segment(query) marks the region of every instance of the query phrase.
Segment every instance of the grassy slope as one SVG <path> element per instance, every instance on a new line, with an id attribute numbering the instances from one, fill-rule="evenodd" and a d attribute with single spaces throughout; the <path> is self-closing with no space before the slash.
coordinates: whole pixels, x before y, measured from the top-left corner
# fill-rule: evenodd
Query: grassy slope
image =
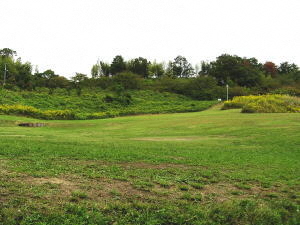
<path id="1" fill-rule="evenodd" d="M 36 107 L 35 108 L 43 110 L 71 110 L 77 113 L 90 113 L 114 111 L 118 112 L 122 112 L 125 114 L 136 114 L 155 113 L 178 112 L 200 111 L 206 109 L 217 102 L 215 101 L 196 101 L 184 96 L 170 93 L 161 93 L 148 90 L 131 91 L 127 92 L 132 96 L 132 104 L 125 106 L 116 101 L 111 103 L 107 103 L 103 100 L 106 95 L 114 96 L 115 95 L 111 92 L 100 90 L 84 90 L 81 96 L 79 98 L 74 91 L 69 95 L 63 90 L 58 90 L 50 96 L 47 91 L 39 92 L 30 92 L 26 91 L 18 92 L 4 90 L 0 90 L 0 105 L 4 104 L 13 105 L 17 104 Z"/>
<path id="2" fill-rule="evenodd" d="M 300 117 L 296 114 L 240 114 L 238 110 L 221 111 L 217 109 L 194 113 L 127 117 L 88 121 L 51 121 L 48 127 L 38 128 L 23 128 L 15 126 L 16 121 L 36 121 L 33 119 L 0 115 L 0 222 L 7 224 L 17 221 L 27 223 L 41 221 L 57 224 L 111 223 L 116 220 L 121 224 L 276 224 L 288 223 L 295 224 L 299 221 L 300 153 L 299 145 L 300 135 Z"/>

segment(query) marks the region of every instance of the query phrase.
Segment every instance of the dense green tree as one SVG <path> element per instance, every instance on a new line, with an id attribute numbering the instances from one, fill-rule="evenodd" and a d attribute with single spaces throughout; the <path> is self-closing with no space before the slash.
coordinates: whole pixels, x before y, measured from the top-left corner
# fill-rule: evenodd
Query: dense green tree
<path id="1" fill-rule="evenodd" d="M 15 64 L 16 70 L 17 71 L 14 76 L 15 82 L 15 84 L 19 87 L 23 89 L 29 89 L 29 90 L 33 88 L 32 75 L 32 65 L 28 62 L 27 62 L 23 64 L 21 61 L 21 59 L 18 59 Z"/>
<path id="2" fill-rule="evenodd" d="M 149 74 L 149 67 L 150 63 L 147 59 L 141 57 L 133 59 L 128 62 L 128 70 L 133 73 L 140 75 L 141 77 L 148 78 Z"/>
<path id="3" fill-rule="evenodd" d="M 110 74 L 110 71 L 111 69 L 109 64 L 102 61 L 100 61 L 100 65 L 102 73 L 102 75 L 107 76 L 107 78 Z"/>
<path id="4" fill-rule="evenodd" d="M 122 56 L 121 55 L 117 55 L 113 60 L 110 67 L 110 71 L 112 75 L 116 75 L 117 74 L 125 71 L 126 69 L 126 64 Z"/>
<path id="5" fill-rule="evenodd" d="M 297 65 L 293 63 L 284 62 L 282 63 L 281 63 L 278 69 L 278 72 L 281 74 L 285 74 L 294 73 L 298 71 L 299 69 Z"/>
<path id="6" fill-rule="evenodd" d="M 280 87 L 281 85 L 280 86 L 280 81 L 277 79 L 272 78 L 269 74 L 268 76 L 262 76 L 260 85 L 258 86 L 259 88 L 262 92 L 262 93 L 266 93 L 274 89 L 276 89 Z"/>
<path id="7" fill-rule="evenodd" d="M 9 48 L 4 48 L 0 50 L 0 56 L 5 57 L 10 57 L 12 58 L 17 55 L 17 52 Z"/>
<path id="8" fill-rule="evenodd" d="M 21 57 L 14 61 L 14 56 L 16 55 L 16 51 L 12 50 L 8 48 L 5 48 L 0 50 L 0 67 L 1 73 L 3 70 L 3 76 L 1 76 L 1 77 L 4 83 L 4 76 L 5 74 L 5 78 L 6 84 L 13 85 L 15 85 L 23 89 L 31 89 L 32 87 L 32 67 L 30 63 L 29 62 L 23 63 L 22 64 Z M 6 68 L 6 72 L 4 74 L 4 72 Z"/>
<path id="9" fill-rule="evenodd" d="M 218 90 L 217 81 L 212 77 L 205 77 L 201 76 L 199 77 L 190 79 L 190 80 L 187 86 L 186 87 L 186 94 L 191 97 L 195 99 L 203 100 L 206 99 L 212 99 L 221 98 L 223 94 L 219 94 L 217 88 Z"/>
<path id="10" fill-rule="evenodd" d="M 34 72 L 33 78 L 34 82 L 34 88 L 37 87 L 48 87 L 49 89 L 49 80 L 54 77 L 57 76 L 53 70 L 49 69 L 41 73 L 38 72 L 38 70 L 35 74 Z"/>
<path id="11" fill-rule="evenodd" d="M 4 81 L 4 74 L 5 76 L 6 84 L 10 84 L 15 85 L 15 75 L 18 73 L 14 59 L 11 57 L 2 56 L 1 58 L 0 56 L 0 73 L 1 77 L 0 79 L 3 85 Z"/>
<path id="12" fill-rule="evenodd" d="M 186 93 L 187 88 L 186 88 L 189 82 L 189 79 L 185 78 L 179 78 L 167 76 L 164 76 L 156 80 L 156 86 L 155 84 L 157 90 L 162 91 L 171 92 L 179 94 L 186 94 L 187 92 Z"/>
<path id="13" fill-rule="evenodd" d="M 173 69 L 173 65 L 172 61 L 169 61 L 167 64 L 164 75 L 167 77 L 172 78 L 176 77 L 175 76 L 173 73 L 172 67 Z"/>
<path id="14" fill-rule="evenodd" d="M 201 68 L 199 74 L 200 75 L 208 75 L 211 68 L 211 64 L 209 62 L 201 61 Z"/>
<path id="15" fill-rule="evenodd" d="M 157 63 L 155 60 L 153 63 L 149 64 L 149 77 L 158 78 L 163 76 L 165 72 L 164 69 L 164 67 L 162 63 Z"/>
<path id="16" fill-rule="evenodd" d="M 219 85 L 224 85 L 230 83 L 228 82 L 233 82 L 241 86 L 245 86 L 249 87 L 254 86 L 260 83 L 261 75 L 259 69 L 251 64 L 251 60 L 244 58 L 239 57 L 226 54 L 222 54 L 224 55 L 219 56 L 216 61 L 211 62 L 211 65 L 208 72 L 209 74 L 217 79 Z"/>
<path id="17" fill-rule="evenodd" d="M 194 70 L 192 66 L 187 60 L 185 57 L 181 56 L 177 56 L 172 63 L 171 67 L 172 69 L 172 74 L 177 77 L 189 77 L 193 75 L 194 75 Z"/>
<path id="18" fill-rule="evenodd" d="M 88 78 L 89 77 L 85 74 L 80 73 L 76 73 L 75 76 L 71 77 L 71 81 L 75 83 L 81 83 L 87 80 Z"/>
<path id="19" fill-rule="evenodd" d="M 43 78 L 44 78 L 48 80 L 57 75 L 55 73 L 53 70 L 49 69 L 47 70 L 43 71 L 45 72 L 38 74 Z"/>
<path id="20" fill-rule="evenodd" d="M 71 82 L 76 90 L 77 95 L 80 96 L 85 82 L 88 80 L 88 76 L 84 74 L 80 73 L 76 73 L 75 76 L 71 77 Z"/>
<path id="21" fill-rule="evenodd" d="M 68 80 L 68 79 L 65 78 L 65 77 L 57 75 L 52 76 L 48 81 L 47 79 L 47 83 L 46 85 L 49 89 L 49 94 L 53 94 L 55 89 L 58 88 L 64 88 L 68 89 L 70 84 Z"/>
<path id="22" fill-rule="evenodd" d="M 48 82 L 48 87 L 51 88 L 67 88 L 69 85 L 69 80 L 66 78 L 62 76 L 56 75 L 52 77 L 51 77 Z"/>
<path id="23" fill-rule="evenodd" d="M 99 62 L 97 62 L 97 63 L 93 65 L 91 71 L 91 75 L 93 79 L 98 78 L 102 75 L 101 72 L 102 72 L 101 70 L 101 66 Z"/>
<path id="24" fill-rule="evenodd" d="M 195 78 L 195 71 L 185 57 L 179 56 L 169 62 L 166 68 L 163 63 L 150 62 L 146 59 L 141 57 L 130 60 L 127 64 L 121 55 L 116 56 L 110 65 L 99 60 L 91 69 L 92 78 L 90 80 L 85 74 L 77 73 L 70 81 L 66 78 L 58 75 L 51 69 L 45 71 L 41 73 L 37 71 L 32 75 L 32 66 L 29 62 L 23 63 L 20 58 L 15 59 L 16 52 L 8 48 L 0 49 L 0 83 L 3 84 L 4 72 L 6 67 L 6 83 L 5 88 L 12 88 L 16 87 L 29 90 L 39 87 L 45 87 L 49 88 L 49 93 L 53 93 L 56 88 L 66 88 L 70 94 L 73 87 L 80 96 L 82 88 L 92 88 L 99 87 L 117 92 L 122 89 L 124 93 L 129 89 L 149 89 L 172 92 L 185 95 L 197 99 L 207 99 L 224 98 L 224 85 L 229 84 L 231 88 L 231 95 L 242 95 L 252 93 L 258 94 L 271 92 L 278 93 L 300 93 L 300 72 L 298 66 L 293 63 L 283 62 L 278 68 L 274 63 L 270 62 L 262 64 L 255 58 L 244 58 L 234 55 L 223 54 L 214 61 L 201 63 L 201 70 L 196 69 L 196 75 L 200 75 Z M 159 79 L 145 79 L 150 77 Z"/>

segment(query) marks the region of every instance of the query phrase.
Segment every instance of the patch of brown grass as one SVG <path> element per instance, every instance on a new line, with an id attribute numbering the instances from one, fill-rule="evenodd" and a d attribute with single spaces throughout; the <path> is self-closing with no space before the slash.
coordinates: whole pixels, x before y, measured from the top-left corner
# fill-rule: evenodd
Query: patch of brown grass
<path id="1" fill-rule="evenodd" d="M 191 185 L 185 184 L 189 187 L 187 191 L 180 190 L 180 184 L 175 182 L 166 187 L 154 182 L 152 186 L 147 190 L 140 189 L 134 185 L 134 180 L 128 181 L 124 181 L 108 178 L 90 178 L 69 174 L 57 177 L 34 177 L 24 174 L 14 172 L 9 170 L 7 166 L 7 160 L 0 160 L 0 180 L 14 183 L 18 186 L 19 183 L 29 187 L 38 186 L 47 193 L 43 198 L 48 199 L 52 203 L 70 201 L 73 191 L 82 191 L 89 197 L 84 200 L 92 201 L 97 203 L 114 201 L 113 192 L 119 193 L 117 197 L 122 201 L 133 199 L 143 200 L 152 199 L 158 200 L 163 199 L 169 201 L 176 201 L 181 199 L 184 193 L 199 194 L 203 195 L 203 203 L 214 201 L 221 202 L 232 199 L 255 198 L 263 198 L 272 193 L 276 193 L 280 196 L 288 195 L 288 193 L 281 193 L 283 186 L 273 186 L 269 188 L 264 188 L 259 184 L 249 184 L 250 189 L 241 189 L 236 186 L 234 182 L 226 181 L 214 183 L 206 184 L 200 189 L 193 188 Z M 190 169 L 196 167 L 179 164 L 170 164 L 166 163 L 160 164 L 152 164 L 144 162 L 135 162 L 117 163 L 101 162 L 96 160 L 94 161 L 80 161 L 76 163 L 83 163 L 87 165 L 97 165 L 106 163 L 106 165 L 117 165 L 129 170 L 137 168 L 156 169 L 166 169 L 171 168 Z M 19 194 L 9 194 L 10 190 L 4 188 L 0 193 L 0 200 L 3 202 L 13 198 Z M 25 189 L 26 196 L 33 196 L 30 192 L 30 188 Z M 55 185 L 52 187 L 47 184 Z M 50 191 L 51 187 L 55 190 Z M 235 195 L 233 192 L 240 193 Z"/>

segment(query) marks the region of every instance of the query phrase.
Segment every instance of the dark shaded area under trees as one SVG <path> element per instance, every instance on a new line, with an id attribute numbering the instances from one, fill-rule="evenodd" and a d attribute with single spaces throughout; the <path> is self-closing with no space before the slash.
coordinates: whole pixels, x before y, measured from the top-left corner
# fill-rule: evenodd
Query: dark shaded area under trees
<path id="1" fill-rule="evenodd" d="M 201 65 L 193 67 L 184 56 L 177 56 L 174 60 L 167 63 L 150 62 L 146 58 L 140 57 L 126 61 L 121 55 L 117 55 L 110 64 L 99 60 L 91 69 L 91 77 L 85 74 L 77 73 L 70 79 L 65 78 L 64 76 L 58 75 L 50 69 L 43 72 L 37 71 L 33 72 L 32 64 L 28 62 L 23 63 L 20 58 L 16 58 L 17 52 L 8 48 L 0 49 L 0 81 L 1 87 L 14 90 L 26 90 L 33 91 L 39 88 L 47 88 L 50 95 L 58 88 L 66 89 L 68 94 L 74 88 L 77 94 L 81 96 L 81 90 L 85 88 L 90 89 L 101 89 L 114 91 L 119 94 L 127 90 L 138 89 L 147 89 L 159 91 L 165 91 L 185 95 L 194 99 L 203 100 L 208 100 L 220 98 L 225 98 L 225 84 L 230 85 L 230 97 L 244 95 L 254 94 L 277 93 L 295 95 L 300 96 L 300 71 L 298 66 L 293 63 L 284 62 L 279 65 L 269 61 L 261 64 L 257 59 L 241 57 L 234 55 L 224 54 L 216 58 L 216 61 L 206 62 L 202 61 Z M 6 76 L 4 86 L 4 73 Z"/>

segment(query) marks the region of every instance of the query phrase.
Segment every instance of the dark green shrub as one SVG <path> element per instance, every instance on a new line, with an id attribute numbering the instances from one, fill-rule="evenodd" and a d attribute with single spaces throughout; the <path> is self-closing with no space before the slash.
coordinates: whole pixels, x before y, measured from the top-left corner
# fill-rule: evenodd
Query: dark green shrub
<path id="1" fill-rule="evenodd" d="M 121 85 L 125 90 L 134 89 L 140 89 L 141 85 L 141 78 L 137 75 L 133 73 L 129 72 L 123 72 L 118 74 L 112 78 L 114 85 Z"/>
<path id="2" fill-rule="evenodd" d="M 104 102 L 109 103 L 111 103 L 115 100 L 113 96 L 109 95 L 107 95 L 103 98 Z"/>

